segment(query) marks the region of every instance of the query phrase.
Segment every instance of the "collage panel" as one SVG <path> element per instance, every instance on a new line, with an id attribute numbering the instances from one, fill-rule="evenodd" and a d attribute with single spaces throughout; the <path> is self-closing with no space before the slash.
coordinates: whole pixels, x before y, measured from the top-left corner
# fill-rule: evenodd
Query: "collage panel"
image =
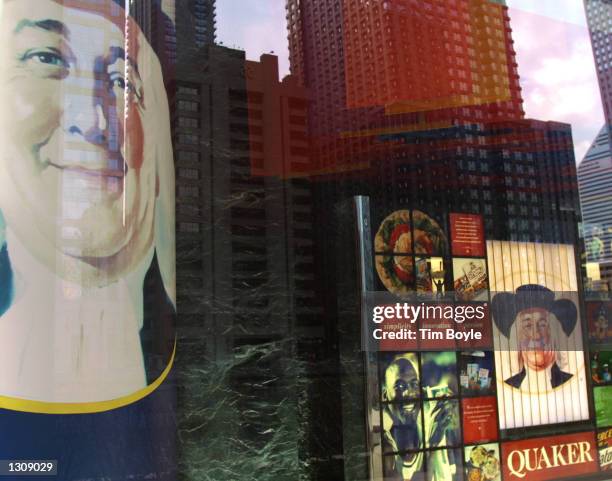
<path id="1" fill-rule="evenodd" d="M 493 353 L 490 351 L 473 351 L 469 352 L 461 352 L 459 355 L 459 382 L 462 396 L 486 396 L 494 393 L 495 389 L 494 374 Z"/>
<path id="2" fill-rule="evenodd" d="M 597 427 L 602 428 L 612 427 L 612 386 L 604 386 L 600 387 L 594 387 L 593 392 L 594 402 L 595 406 L 596 422 Z"/>
<path id="3" fill-rule="evenodd" d="M 603 385 L 612 384 L 612 351 L 606 351 L 592 350 L 590 354 L 591 378 L 594 385 Z"/>
<path id="4" fill-rule="evenodd" d="M 438 399 L 438 400 L 423 401 L 424 436 L 426 448 L 451 447 L 455 447 L 461 445 L 461 422 L 459 414 L 459 402 L 455 399 Z"/>
<path id="5" fill-rule="evenodd" d="M 453 258 L 453 284 L 456 300 L 461 301 L 487 301 L 489 286 L 486 262 L 485 258 Z"/>
<path id="6" fill-rule="evenodd" d="M 416 257 L 415 261 L 416 275 L 416 288 L 417 292 L 421 298 L 426 298 L 436 300 L 445 299 L 447 290 L 446 281 L 446 275 L 448 271 L 448 265 L 442 257 Z"/>
<path id="7" fill-rule="evenodd" d="M 444 229 L 441 227 L 445 225 L 442 215 L 434 216 L 423 212 L 419 210 L 412 210 L 412 217 L 414 244 L 414 250 L 415 254 L 421 254 L 431 256 L 445 256 L 448 252 L 448 239 Z"/>
<path id="8" fill-rule="evenodd" d="M 407 255 L 375 255 L 375 261 L 376 269 L 380 285 L 378 290 L 387 290 L 393 294 L 400 295 L 408 295 L 415 291 L 415 282 L 414 257 Z"/>
<path id="9" fill-rule="evenodd" d="M 586 302 L 588 337 L 591 344 L 604 344 L 612 342 L 612 302 Z"/>
<path id="10" fill-rule="evenodd" d="M 413 352 L 393 353 L 392 352 L 381 354 L 380 361 L 381 399 L 383 403 L 400 403 L 418 400 L 420 397 L 420 374 L 418 358 L 417 354 Z"/>
<path id="11" fill-rule="evenodd" d="M 612 427 L 604 430 L 599 431 L 597 434 L 597 445 L 599 460 L 600 469 L 603 471 L 612 471 Z"/>
<path id="12" fill-rule="evenodd" d="M 426 454 L 422 451 L 389 455 L 383 456 L 383 471 L 384 481 L 425 481 L 425 464 L 424 459 Z"/>
<path id="13" fill-rule="evenodd" d="M 473 446 L 467 446 L 464 448 L 466 481 L 501 481 L 501 472 L 500 451 L 498 443 L 492 443 Z"/>
<path id="14" fill-rule="evenodd" d="M 408 451 L 419 450 L 424 448 L 422 416 L 420 401 L 411 403 L 385 404 L 382 411 L 383 437 L 383 452 L 387 454 Z"/>
<path id="15" fill-rule="evenodd" d="M 412 245 L 412 233 L 411 214 L 410 210 L 398 210 L 393 212 L 383 219 L 380 224 L 374 239 L 374 248 L 376 253 L 403 254 L 410 254 L 413 252 Z"/>
<path id="16" fill-rule="evenodd" d="M 462 418 L 463 438 L 464 444 L 470 444 L 494 441 L 498 440 L 498 436 L 497 405 L 495 396 L 489 396 L 487 397 L 480 397 L 466 398 L 462 399 Z"/>
<path id="17" fill-rule="evenodd" d="M 415 259 L 416 275 L 416 281 L 417 293 L 421 295 L 426 294 L 430 294 L 433 292 L 432 269 L 431 258 L 422 257 L 418 257 Z"/>
<path id="18" fill-rule="evenodd" d="M 462 455 L 460 449 L 439 449 L 426 452 L 427 470 L 427 479 L 433 481 L 459 481 L 463 479 L 462 473 L 463 469 Z"/>
<path id="19" fill-rule="evenodd" d="M 452 351 L 443 351 L 441 352 L 425 352 L 421 354 L 422 382 L 422 390 L 424 398 L 439 398 L 450 397 L 458 395 L 457 373 L 457 362 L 456 353 Z"/>
<path id="20" fill-rule="evenodd" d="M 450 213 L 450 220 L 452 256 L 471 257 L 485 257 L 484 227 L 483 219 L 482 215 L 461 213 Z"/>

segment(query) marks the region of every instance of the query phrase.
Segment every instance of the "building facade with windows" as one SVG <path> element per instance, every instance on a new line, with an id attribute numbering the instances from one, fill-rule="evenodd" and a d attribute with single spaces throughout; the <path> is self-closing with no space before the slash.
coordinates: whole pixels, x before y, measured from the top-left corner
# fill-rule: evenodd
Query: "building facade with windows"
<path id="1" fill-rule="evenodd" d="M 612 155 L 610 149 L 609 130 L 604 126 L 587 152 L 578 169 L 578 175 L 585 247 L 585 259 L 586 275 L 588 287 L 594 291 L 612 291 L 612 213 L 610 189 L 610 183 L 612 179 Z"/>
<path id="2" fill-rule="evenodd" d="M 597 76 L 598 79 L 604 112 L 607 124 L 610 125 L 612 118 L 612 52 L 611 48 L 612 28 L 612 3 L 607 0 L 584 0 L 584 4 L 594 57 Z"/>
<path id="3" fill-rule="evenodd" d="M 612 232 L 612 213 L 608 207 L 611 197 L 606 183 L 612 175 L 612 138 L 609 133 L 612 120 L 612 3 L 605 0 L 585 0 L 584 4 L 604 113 L 606 123 L 597 135 L 579 166 L 578 173 L 583 221 L 583 232 L 585 247 L 585 256 L 584 263 L 588 287 L 594 292 L 612 291 L 612 253 L 610 243 Z"/>

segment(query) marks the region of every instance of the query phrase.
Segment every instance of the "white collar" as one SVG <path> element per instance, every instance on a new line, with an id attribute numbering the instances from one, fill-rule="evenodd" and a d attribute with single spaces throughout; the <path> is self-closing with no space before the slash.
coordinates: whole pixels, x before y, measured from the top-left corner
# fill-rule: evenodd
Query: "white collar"
<path id="1" fill-rule="evenodd" d="M 152 247 L 135 270 L 124 278 L 104 287 L 84 288 L 76 283 L 61 279 L 28 252 L 11 230 L 7 229 L 6 240 L 14 281 L 14 298 L 9 309 L 0 318 L 0 395 L 4 395 L 44 401 L 67 402 L 83 402 L 107 400 L 129 394 L 146 386 L 146 377 L 140 341 L 140 331 L 143 320 L 143 281 L 153 256 Z"/>

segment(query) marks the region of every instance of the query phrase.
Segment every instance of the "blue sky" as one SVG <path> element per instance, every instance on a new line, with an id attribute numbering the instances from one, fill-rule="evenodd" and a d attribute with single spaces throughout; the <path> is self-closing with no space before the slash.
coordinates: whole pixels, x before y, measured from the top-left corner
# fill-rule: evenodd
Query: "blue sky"
<path id="1" fill-rule="evenodd" d="M 581 160 L 585 152 L 604 122 L 602 109 L 582 2 L 578 0 L 508 0 L 527 116 L 538 119 L 562 121 L 572 124 L 577 162 Z M 248 59 L 258 59 L 261 54 L 273 52 L 278 55 L 281 76 L 288 73 L 286 29 L 284 0 L 217 0 L 217 38 L 225 45 L 246 50 Z"/>

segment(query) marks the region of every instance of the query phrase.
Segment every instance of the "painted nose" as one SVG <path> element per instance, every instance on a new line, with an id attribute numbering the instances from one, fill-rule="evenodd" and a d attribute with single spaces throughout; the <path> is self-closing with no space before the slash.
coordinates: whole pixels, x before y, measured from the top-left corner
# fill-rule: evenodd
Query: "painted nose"
<path id="1" fill-rule="evenodd" d="M 108 122 L 103 107 L 103 99 L 95 95 L 77 94 L 67 94 L 66 99 L 66 107 L 64 113 L 65 130 L 69 138 L 77 136 L 95 145 L 103 145 L 108 141 L 107 136 Z"/>

